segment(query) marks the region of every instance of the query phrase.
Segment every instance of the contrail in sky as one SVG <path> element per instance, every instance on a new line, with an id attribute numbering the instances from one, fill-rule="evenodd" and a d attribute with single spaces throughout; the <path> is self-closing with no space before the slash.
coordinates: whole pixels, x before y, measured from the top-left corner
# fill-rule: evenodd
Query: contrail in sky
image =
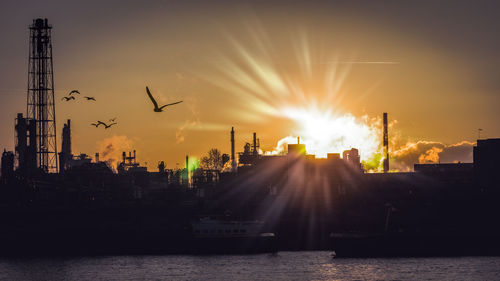
<path id="1" fill-rule="evenodd" d="M 327 64 L 378 64 L 395 65 L 400 64 L 400 62 L 394 61 L 331 61 L 326 63 Z"/>

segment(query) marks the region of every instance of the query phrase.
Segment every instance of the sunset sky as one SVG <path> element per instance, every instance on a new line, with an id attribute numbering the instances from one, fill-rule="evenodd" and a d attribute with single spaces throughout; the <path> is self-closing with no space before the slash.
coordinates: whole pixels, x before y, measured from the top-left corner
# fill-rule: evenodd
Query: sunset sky
<path id="1" fill-rule="evenodd" d="M 472 147 L 482 127 L 481 137 L 500 137 L 500 41 L 499 1 L 488 1 L 404 1 L 143 1 L 6 1 L 0 2 L 0 148 L 14 149 L 14 119 L 17 112 L 26 112 L 29 24 L 37 17 L 47 18 L 53 27 L 52 34 L 58 146 L 63 122 L 72 119 L 73 154 L 102 152 L 112 143 L 114 149 L 104 158 L 118 158 L 122 150 L 137 150 L 139 161 L 154 171 L 159 160 L 164 160 L 170 169 L 183 164 L 185 155 L 201 157 L 213 146 L 226 153 L 230 153 L 229 132 L 235 126 L 237 152 L 257 132 L 263 151 L 276 152 L 277 143 L 284 138 L 302 137 L 318 155 L 358 146 L 366 162 L 381 150 L 381 113 L 389 112 L 391 149 L 395 170 L 407 170 L 414 163 L 472 161 Z M 181 104 L 166 108 L 163 113 L 155 113 L 145 91 L 147 85 L 161 104 L 184 100 Z M 78 89 L 83 95 L 94 96 L 98 102 L 60 101 L 71 89 Z M 107 130 L 92 127 L 90 123 L 116 117 L 118 124 Z"/>

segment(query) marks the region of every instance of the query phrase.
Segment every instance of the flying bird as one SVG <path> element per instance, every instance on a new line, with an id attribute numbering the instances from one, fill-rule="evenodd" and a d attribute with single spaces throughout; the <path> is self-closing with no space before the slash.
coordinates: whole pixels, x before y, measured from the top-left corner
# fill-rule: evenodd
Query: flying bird
<path id="1" fill-rule="evenodd" d="M 162 112 L 164 108 L 168 106 L 177 104 L 182 102 L 184 101 L 180 101 L 164 105 L 160 107 L 158 105 L 156 101 L 153 97 L 148 87 L 146 87 L 146 90 L 148 95 L 152 102 L 154 106 L 154 112 Z"/>
<path id="2" fill-rule="evenodd" d="M 64 100 L 62 99 L 66 100 L 64 101 L 75 100 L 75 97 L 73 96 L 69 96 L 71 97 L 64 97 L 60 100 Z"/>
<path id="3" fill-rule="evenodd" d="M 111 122 L 114 122 L 116 119 L 116 117 L 113 118 L 108 120 Z"/>
<path id="4" fill-rule="evenodd" d="M 72 93 L 79 94 L 81 93 L 77 90 L 73 90 L 68 94 L 70 95 L 74 94 Z"/>
<path id="5" fill-rule="evenodd" d="M 85 97 L 88 101 L 91 100 L 95 101 L 97 100 L 93 97 L 84 96 L 84 99 Z"/>
<path id="6" fill-rule="evenodd" d="M 116 124 L 117 124 L 116 122 L 109 124 L 109 125 L 101 121 L 98 121 L 98 125 L 102 124 L 103 125 L 105 126 L 105 129 L 107 129 Z"/>
<path id="7" fill-rule="evenodd" d="M 90 124 L 96 127 L 96 128 L 100 125 L 102 124 L 100 123 L 92 123 Z"/>
<path id="8" fill-rule="evenodd" d="M 107 129 L 116 124 L 118 123 L 115 122 L 108 125 L 105 125 L 105 129 Z"/>

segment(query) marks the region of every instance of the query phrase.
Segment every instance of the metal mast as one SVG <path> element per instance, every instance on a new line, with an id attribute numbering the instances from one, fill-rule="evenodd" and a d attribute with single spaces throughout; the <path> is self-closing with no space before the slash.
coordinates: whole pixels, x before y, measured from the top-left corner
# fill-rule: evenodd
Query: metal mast
<path id="1" fill-rule="evenodd" d="M 51 34 L 52 26 L 48 25 L 47 19 L 38 18 L 33 20 L 33 24 L 29 26 L 30 32 L 29 59 L 27 103 L 27 118 L 35 120 L 36 126 L 36 149 L 37 167 L 45 172 L 57 172 L 58 168 L 56 137 L 56 126 L 54 94 Z"/>

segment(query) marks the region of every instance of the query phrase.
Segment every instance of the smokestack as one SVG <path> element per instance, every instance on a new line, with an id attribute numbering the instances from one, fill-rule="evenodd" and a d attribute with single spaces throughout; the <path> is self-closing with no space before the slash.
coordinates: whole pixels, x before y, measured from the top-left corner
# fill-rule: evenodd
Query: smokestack
<path id="1" fill-rule="evenodd" d="M 257 145 L 256 132 L 254 132 L 253 135 L 253 155 L 257 155 Z"/>
<path id="2" fill-rule="evenodd" d="M 232 127 L 231 134 L 231 159 L 234 163 L 235 157 L 235 148 L 234 131 L 234 127 Z"/>
<path id="3" fill-rule="evenodd" d="M 126 157 L 126 152 L 123 151 L 122 154 L 122 163 L 126 164 L 125 163 Z"/>
<path id="4" fill-rule="evenodd" d="M 186 172 L 185 170 L 186 182 L 189 187 L 190 176 L 189 167 L 189 159 L 188 155 L 186 155 L 185 162 L 186 170 L 185 168 Z"/>
<path id="5" fill-rule="evenodd" d="M 95 162 L 97 163 L 101 162 L 99 160 L 99 153 L 95 153 Z"/>
<path id="6" fill-rule="evenodd" d="M 133 150 L 133 155 L 134 163 L 136 163 L 136 150 Z"/>
<path id="7" fill-rule="evenodd" d="M 231 134 L 231 162 L 232 172 L 235 172 L 236 170 L 237 165 L 235 159 L 235 144 L 234 131 L 234 127 L 232 127 Z"/>
<path id="8" fill-rule="evenodd" d="M 389 170 L 389 157 L 388 138 L 388 118 L 387 113 L 383 113 L 383 128 L 384 126 L 383 138 L 384 156 L 383 167 L 384 173 L 387 173 Z"/>

